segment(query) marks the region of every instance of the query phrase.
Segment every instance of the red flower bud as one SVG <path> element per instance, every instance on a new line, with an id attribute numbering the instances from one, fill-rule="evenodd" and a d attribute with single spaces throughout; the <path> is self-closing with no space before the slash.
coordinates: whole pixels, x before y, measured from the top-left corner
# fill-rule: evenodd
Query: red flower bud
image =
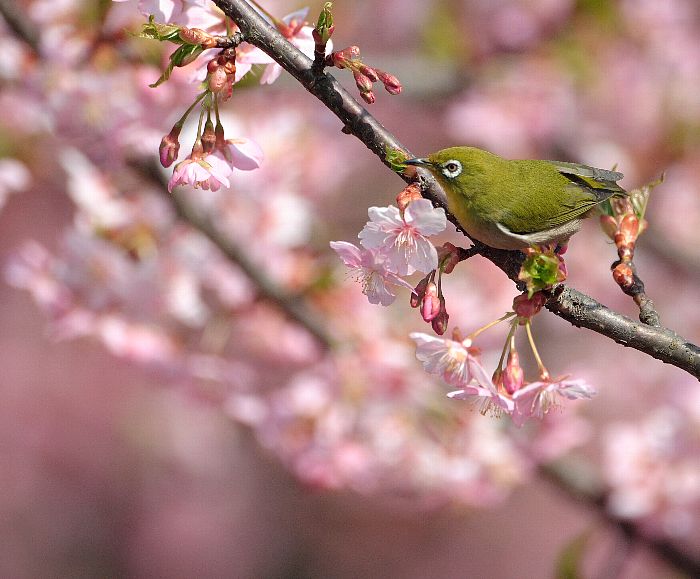
<path id="1" fill-rule="evenodd" d="M 440 307 L 438 315 L 432 320 L 431 325 L 436 334 L 440 335 L 444 334 L 448 326 L 449 316 L 446 310 L 445 302 L 444 298 L 440 298 Z"/>
<path id="2" fill-rule="evenodd" d="M 613 277 L 616 283 L 624 290 L 631 288 L 634 282 L 634 274 L 630 265 L 626 262 L 622 262 L 615 267 L 612 272 Z"/>
<path id="3" fill-rule="evenodd" d="M 402 86 L 398 78 L 393 75 L 377 69 L 375 69 L 377 73 L 379 79 L 383 84 L 386 91 L 393 95 L 399 94 L 402 90 Z"/>
<path id="4" fill-rule="evenodd" d="M 371 82 L 378 82 L 379 78 L 375 69 L 363 63 L 359 63 L 356 70 L 370 79 Z"/>
<path id="5" fill-rule="evenodd" d="M 373 84 L 370 78 L 366 75 L 356 70 L 353 74 L 356 84 L 361 93 L 369 92 L 373 89 Z"/>
<path id="6" fill-rule="evenodd" d="M 530 299 L 526 291 L 513 299 L 513 310 L 519 318 L 530 319 L 540 311 L 545 304 L 547 300 L 546 296 L 541 292 L 534 293 Z"/>
<path id="7" fill-rule="evenodd" d="M 438 248 L 438 261 L 442 264 L 443 272 L 446 274 L 450 274 L 461 260 L 460 257 L 460 249 L 449 242 L 445 242 L 442 247 Z"/>
<path id="8" fill-rule="evenodd" d="M 374 93 L 371 90 L 367 92 L 361 92 L 360 94 L 363 100 L 369 104 L 374 104 L 376 100 Z"/>
<path id="9" fill-rule="evenodd" d="M 628 213 L 623 218 L 620 223 L 618 231 L 614 236 L 614 240 L 618 248 L 624 247 L 628 247 L 633 250 L 637 238 L 639 233 L 639 222 L 636 216 L 632 213 Z"/>
<path id="10" fill-rule="evenodd" d="M 211 120 L 212 119 L 208 119 L 205 125 L 201 138 L 203 151 L 207 154 L 211 153 L 214 150 L 216 142 L 216 136 L 213 124 Z"/>

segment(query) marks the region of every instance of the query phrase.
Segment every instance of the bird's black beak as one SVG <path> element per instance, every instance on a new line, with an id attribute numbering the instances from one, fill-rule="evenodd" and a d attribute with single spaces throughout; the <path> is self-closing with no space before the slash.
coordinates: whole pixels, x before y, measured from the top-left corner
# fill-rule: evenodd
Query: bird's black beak
<path id="1" fill-rule="evenodd" d="M 412 158 L 414 159 L 409 159 L 405 161 L 404 162 L 405 165 L 422 166 L 431 166 L 432 164 L 428 159 L 422 158 Z"/>

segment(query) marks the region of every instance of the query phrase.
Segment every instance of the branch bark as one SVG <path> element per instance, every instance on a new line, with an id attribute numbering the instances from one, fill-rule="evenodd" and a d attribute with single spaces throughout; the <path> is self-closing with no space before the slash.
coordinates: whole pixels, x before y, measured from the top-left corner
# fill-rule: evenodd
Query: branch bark
<path id="1" fill-rule="evenodd" d="M 236 22 L 248 42 L 258 47 L 269 55 L 340 119 L 343 124 L 343 132 L 352 134 L 374 152 L 385 165 L 389 166 L 385 158 L 387 148 L 399 149 L 412 156 L 411 152 L 344 89 L 333 76 L 325 72 L 317 75 L 312 71 L 312 61 L 291 44 L 244 0 L 214 0 L 215 4 Z M 638 350 L 679 368 L 700 379 L 700 348 L 668 328 L 643 325 L 608 308 L 594 299 L 572 288 L 561 286 L 550 292 L 547 309 L 578 327 L 585 327 L 608 337 L 621 344 Z M 494 249 L 472 239 L 478 252 L 502 269 L 515 282 L 522 258 L 522 253 Z M 444 194 L 431 176 L 421 172 L 424 196 L 446 209 Z M 457 225 L 456 219 L 447 212 L 449 219 Z"/>

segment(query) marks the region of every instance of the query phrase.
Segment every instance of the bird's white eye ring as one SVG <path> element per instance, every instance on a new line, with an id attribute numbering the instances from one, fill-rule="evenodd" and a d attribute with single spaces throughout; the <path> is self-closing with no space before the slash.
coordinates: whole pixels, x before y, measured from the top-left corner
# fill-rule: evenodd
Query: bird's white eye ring
<path id="1" fill-rule="evenodd" d="M 462 165 L 459 160 L 452 159 L 442 164 L 442 173 L 448 178 L 454 178 L 458 176 L 462 171 Z"/>

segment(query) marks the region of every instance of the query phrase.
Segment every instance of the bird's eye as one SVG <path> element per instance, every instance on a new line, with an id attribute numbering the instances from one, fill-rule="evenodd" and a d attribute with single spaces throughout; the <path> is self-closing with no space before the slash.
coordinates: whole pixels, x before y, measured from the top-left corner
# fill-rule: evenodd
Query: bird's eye
<path id="1" fill-rule="evenodd" d="M 462 171 L 462 164 L 457 160 L 452 159 L 448 161 L 442 165 L 442 171 L 444 175 L 448 178 L 454 178 L 458 176 Z"/>

